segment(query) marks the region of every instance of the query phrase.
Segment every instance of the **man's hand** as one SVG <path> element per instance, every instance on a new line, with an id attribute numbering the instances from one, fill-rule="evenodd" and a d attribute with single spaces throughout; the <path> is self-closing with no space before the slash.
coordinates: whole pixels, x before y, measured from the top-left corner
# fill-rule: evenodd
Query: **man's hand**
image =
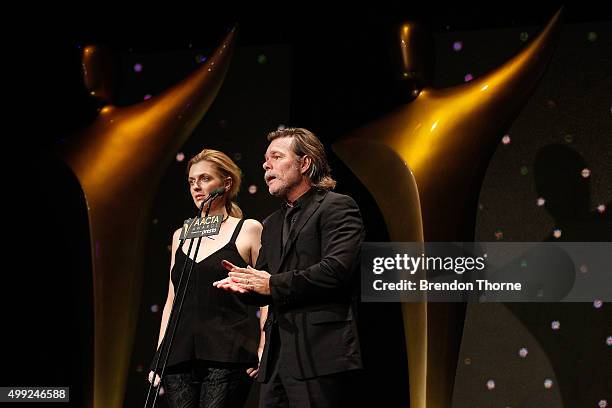
<path id="1" fill-rule="evenodd" d="M 270 295 L 270 290 L 269 281 L 271 276 L 268 272 L 254 269 L 249 266 L 246 268 L 241 268 L 234 265 L 230 261 L 223 260 L 222 263 L 223 267 L 229 271 L 228 278 L 212 283 L 215 287 L 239 293 L 254 292 L 263 295 Z"/>
<path id="2" fill-rule="evenodd" d="M 217 287 L 217 288 L 236 293 L 244 294 L 250 292 L 241 285 L 234 283 L 230 277 L 228 277 L 221 280 L 214 282 L 213 281 L 213 286 Z"/>

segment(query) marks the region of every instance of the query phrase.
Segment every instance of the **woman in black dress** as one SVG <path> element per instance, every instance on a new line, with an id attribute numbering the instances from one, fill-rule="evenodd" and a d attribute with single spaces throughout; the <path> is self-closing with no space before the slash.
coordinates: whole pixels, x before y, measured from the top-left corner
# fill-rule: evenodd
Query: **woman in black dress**
<path id="1" fill-rule="evenodd" d="M 189 242 L 185 241 L 179 249 L 180 227 L 173 235 L 168 295 L 162 316 L 158 346 L 158 350 L 165 333 L 180 275 L 184 262 L 195 262 L 163 381 L 168 403 L 172 407 L 243 407 L 257 369 L 264 343 L 260 322 L 264 322 L 267 314 L 267 309 L 246 305 L 234 294 L 214 288 L 211 283 L 227 277 L 227 272 L 220 263 L 224 259 L 243 267 L 255 264 L 259 252 L 262 227 L 258 220 L 242 219 L 242 212 L 235 202 L 241 181 L 241 171 L 228 156 L 216 150 L 205 149 L 188 162 L 188 183 L 194 203 L 198 208 L 211 192 L 220 187 L 225 188 L 225 193 L 213 201 L 209 215 L 221 215 L 223 221 L 218 235 L 203 238 L 197 256 L 193 256 L 196 244 L 188 258 L 187 253 Z M 153 377 L 152 370 L 149 374 L 149 382 Z M 156 377 L 156 386 L 160 380 Z"/>

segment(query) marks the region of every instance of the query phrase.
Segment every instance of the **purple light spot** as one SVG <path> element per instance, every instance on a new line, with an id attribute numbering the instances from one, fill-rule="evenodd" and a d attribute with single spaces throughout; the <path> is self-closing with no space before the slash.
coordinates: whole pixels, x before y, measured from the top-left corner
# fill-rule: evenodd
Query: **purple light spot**
<path id="1" fill-rule="evenodd" d="M 142 64 L 138 63 L 136 63 L 133 68 L 135 72 L 139 73 L 141 72 L 143 68 Z"/>
<path id="2" fill-rule="evenodd" d="M 468 82 L 472 80 L 473 78 L 472 74 L 469 73 L 464 76 L 464 82 Z"/>

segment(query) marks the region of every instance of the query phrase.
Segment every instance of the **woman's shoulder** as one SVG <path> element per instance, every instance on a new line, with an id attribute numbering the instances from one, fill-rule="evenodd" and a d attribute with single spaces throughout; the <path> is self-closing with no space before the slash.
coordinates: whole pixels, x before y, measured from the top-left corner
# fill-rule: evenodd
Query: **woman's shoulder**
<path id="1" fill-rule="evenodd" d="M 176 229 L 173 234 L 172 239 L 173 244 L 178 242 L 180 238 L 182 231 L 183 227 Z"/>
<path id="2" fill-rule="evenodd" d="M 258 221 L 254 219 L 244 219 L 244 221 L 241 230 L 240 235 L 243 235 L 247 237 L 255 237 L 259 238 L 263 229 L 262 224 Z"/>
<path id="3" fill-rule="evenodd" d="M 263 228 L 262 224 L 257 220 L 253 219 L 244 219 L 243 228 L 247 230 L 250 230 L 261 231 Z"/>

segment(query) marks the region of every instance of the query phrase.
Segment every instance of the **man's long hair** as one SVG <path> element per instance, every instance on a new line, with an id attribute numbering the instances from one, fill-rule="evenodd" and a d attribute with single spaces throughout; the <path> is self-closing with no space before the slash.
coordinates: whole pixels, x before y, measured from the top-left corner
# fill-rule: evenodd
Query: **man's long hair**
<path id="1" fill-rule="evenodd" d="M 320 141 L 313 133 L 306 129 L 302 128 L 286 128 L 271 132 L 267 136 L 267 140 L 270 142 L 276 139 L 286 137 L 290 137 L 294 140 L 292 144 L 294 153 L 299 157 L 306 156 L 311 157 L 311 165 L 305 174 L 309 179 L 314 188 L 326 190 L 331 190 L 335 188 L 336 182 L 331 176 L 331 170 L 329 166 L 323 144 Z"/>

